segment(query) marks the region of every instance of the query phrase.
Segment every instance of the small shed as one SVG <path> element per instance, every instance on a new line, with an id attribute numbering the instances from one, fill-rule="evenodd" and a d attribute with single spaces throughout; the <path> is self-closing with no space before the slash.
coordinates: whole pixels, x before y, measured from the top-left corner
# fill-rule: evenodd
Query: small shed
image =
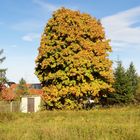
<path id="1" fill-rule="evenodd" d="M 37 95 L 25 95 L 27 96 L 23 96 L 21 97 L 21 101 L 20 108 L 21 112 L 25 113 L 30 112 L 36 112 L 40 110 L 41 100 L 41 96 Z"/>

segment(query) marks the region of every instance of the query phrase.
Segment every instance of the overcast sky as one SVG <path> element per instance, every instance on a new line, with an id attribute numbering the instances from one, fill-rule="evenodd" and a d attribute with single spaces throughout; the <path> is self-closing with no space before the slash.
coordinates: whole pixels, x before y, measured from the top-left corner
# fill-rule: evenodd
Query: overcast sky
<path id="1" fill-rule="evenodd" d="M 137 71 L 140 75 L 140 16 L 140 0 L 119 0 L 115 1 L 111 0 L 53 0 L 0 0 L 0 49 L 4 49 L 3 56 L 6 56 L 6 59 L 2 66 L 7 68 L 7 78 L 11 81 L 17 82 L 23 77 L 28 83 L 38 82 L 37 78 L 34 74 L 34 69 L 35 65 L 34 62 L 36 57 L 38 53 L 37 49 L 40 43 L 40 37 L 43 32 L 45 25 L 52 14 L 54 10 L 56 10 L 61 7 L 69 8 L 75 10 L 79 10 L 82 12 L 88 13 L 96 18 L 101 20 L 106 32 L 106 37 L 111 40 L 111 45 L 114 51 L 110 54 L 110 58 L 115 62 L 119 58 L 123 63 L 126 69 L 132 60 Z"/>

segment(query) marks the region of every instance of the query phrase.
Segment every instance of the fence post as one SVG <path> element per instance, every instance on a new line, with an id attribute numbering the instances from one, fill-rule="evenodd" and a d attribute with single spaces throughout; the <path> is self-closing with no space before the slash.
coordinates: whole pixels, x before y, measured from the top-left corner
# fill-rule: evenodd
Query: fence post
<path id="1" fill-rule="evenodd" d="M 11 100 L 10 105 L 10 112 L 12 112 L 13 104 Z"/>

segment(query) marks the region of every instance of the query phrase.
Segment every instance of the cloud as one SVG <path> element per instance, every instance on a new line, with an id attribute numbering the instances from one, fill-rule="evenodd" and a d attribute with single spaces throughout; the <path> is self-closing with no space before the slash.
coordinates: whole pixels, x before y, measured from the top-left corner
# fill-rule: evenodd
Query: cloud
<path id="1" fill-rule="evenodd" d="M 105 28 L 105 30 L 107 37 L 111 39 L 111 44 L 114 50 L 122 50 L 128 47 L 138 48 L 138 46 L 140 47 L 140 13 L 140 6 L 121 12 L 120 12 L 114 15 L 102 18 L 101 22 Z"/>
<path id="2" fill-rule="evenodd" d="M 45 2 L 42 0 L 33 0 L 33 2 L 37 4 L 44 9 L 52 12 L 53 11 L 57 10 L 60 6 L 58 6 L 51 4 L 47 2 Z"/>
<path id="3" fill-rule="evenodd" d="M 11 55 L 7 55 L 5 62 L 2 64 L 4 64 L 3 68 L 8 68 L 6 72 L 6 77 L 7 77 L 9 81 L 19 82 L 19 81 L 22 77 L 30 83 L 34 82 L 38 82 L 38 80 L 34 73 L 35 72 L 34 67 L 35 69 L 35 56 L 33 55 L 26 55 L 24 52 L 24 55 L 14 55 L 14 53 L 11 57 Z"/>
<path id="4" fill-rule="evenodd" d="M 63 5 L 57 5 L 49 3 L 44 0 L 45 1 L 41 0 L 33 0 L 34 3 L 38 5 L 43 9 L 48 12 L 52 12 L 57 10 L 58 9 L 62 7 L 66 7 L 74 10 L 78 10 L 79 8 L 78 7 L 74 5 L 73 7 L 73 5 L 69 5 L 64 3 Z"/>
<path id="5" fill-rule="evenodd" d="M 22 37 L 22 40 L 31 42 L 36 39 L 39 39 L 40 38 L 40 34 L 36 33 L 30 33 Z"/>
<path id="6" fill-rule="evenodd" d="M 29 20 L 25 20 L 27 21 L 21 21 L 13 25 L 12 26 L 11 28 L 17 31 L 24 32 L 30 32 L 37 31 L 43 28 L 44 24 L 43 21 Z"/>
<path id="7" fill-rule="evenodd" d="M 17 48 L 18 46 L 14 44 L 14 45 L 9 46 L 12 48 Z"/>

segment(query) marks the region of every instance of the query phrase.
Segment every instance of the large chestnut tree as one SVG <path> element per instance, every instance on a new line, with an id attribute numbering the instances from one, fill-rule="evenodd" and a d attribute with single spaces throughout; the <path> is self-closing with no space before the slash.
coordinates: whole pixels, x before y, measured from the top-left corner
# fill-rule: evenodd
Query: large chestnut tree
<path id="1" fill-rule="evenodd" d="M 87 98 L 98 99 L 104 96 L 113 90 L 112 87 L 113 79 L 112 68 L 112 63 L 108 56 L 111 51 L 111 47 L 109 44 L 109 40 L 106 39 L 104 29 L 100 21 L 95 18 L 90 16 L 89 14 L 81 13 L 78 11 L 74 11 L 69 9 L 61 8 L 54 13 L 46 25 L 42 36 L 38 55 L 36 59 L 36 65 L 35 72 L 37 76 L 42 84 L 44 92 L 44 97 L 47 108 L 52 109 L 54 108 L 59 109 L 67 108 L 68 109 L 83 108 L 87 100 Z"/>

